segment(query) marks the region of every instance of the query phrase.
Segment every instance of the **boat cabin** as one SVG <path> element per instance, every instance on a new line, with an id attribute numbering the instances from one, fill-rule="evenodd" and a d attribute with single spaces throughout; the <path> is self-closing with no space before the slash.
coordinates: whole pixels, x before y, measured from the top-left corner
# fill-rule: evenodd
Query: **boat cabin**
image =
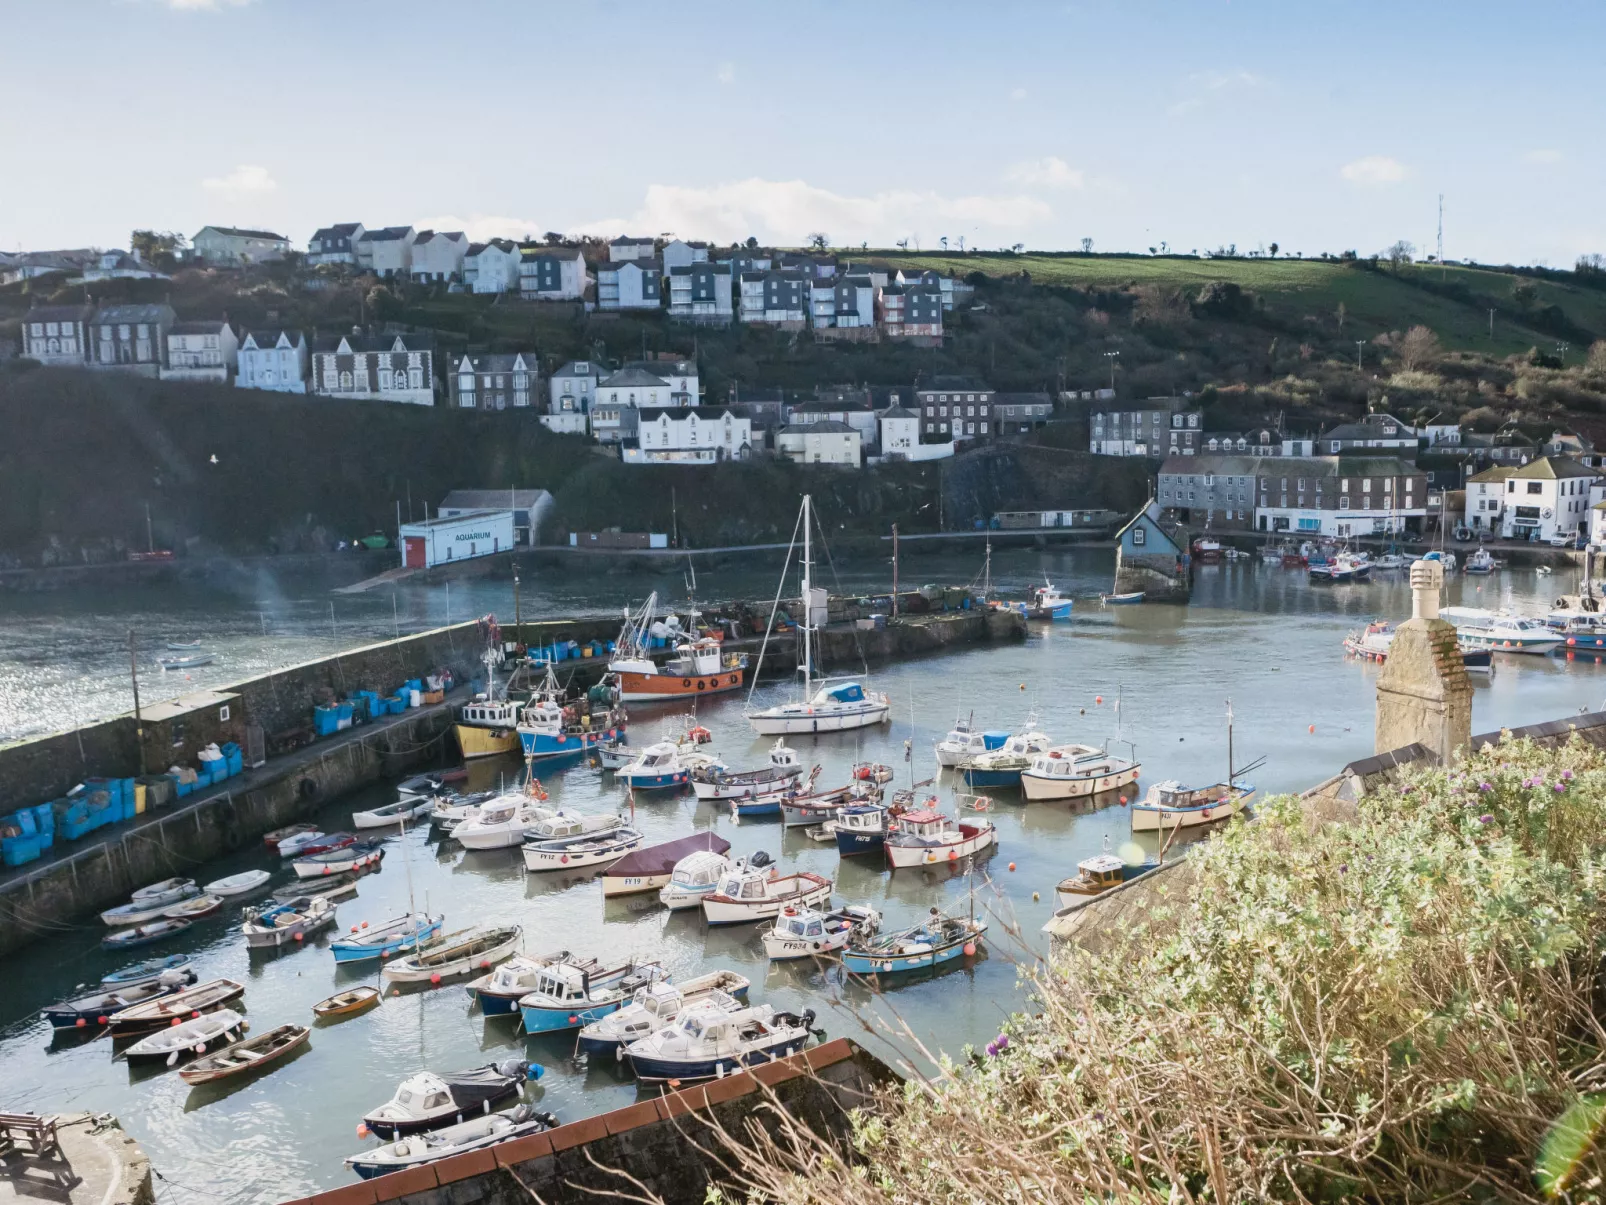
<path id="1" fill-rule="evenodd" d="M 944 833 L 953 827 L 953 822 L 945 815 L 934 810 L 919 810 L 906 813 L 898 819 L 898 833 L 903 836 L 917 840 L 935 841 L 940 839 Z"/>
<path id="2" fill-rule="evenodd" d="M 718 882 L 714 894 L 731 899 L 750 900 L 761 900 L 766 898 L 766 886 L 769 875 L 768 869 L 754 867 L 740 867 L 724 874 Z"/>
<path id="3" fill-rule="evenodd" d="M 772 768 L 780 770 L 801 769 L 802 764 L 800 756 L 797 751 L 786 745 L 782 739 L 778 739 L 769 754 L 769 763 Z"/>
<path id="4" fill-rule="evenodd" d="M 729 859 L 723 855 L 709 851 L 699 851 L 689 855 L 675 865 L 671 878 L 671 886 L 689 889 L 702 889 L 714 886 L 730 865 Z"/>
<path id="5" fill-rule="evenodd" d="M 813 909 L 800 910 L 788 907 L 777 921 L 776 931 L 784 936 L 799 938 L 822 938 L 825 932 L 825 915 Z"/>
<path id="6" fill-rule="evenodd" d="M 1064 778 L 1081 777 L 1100 772 L 1100 768 L 1108 764 L 1108 758 L 1104 751 L 1086 745 L 1072 745 L 1058 747 L 1036 756 L 1032 762 L 1031 771 L 1035 776 L 1049 778 Z"/>
<path id="7" fill-rule="evenodd" d="M 722 648 L 718 642 L 706 638 L 693 641 L 689 641 L 678 646 L 673 657 L 665 664 L 664 673 L 671 675 L 691 675 L 716 674 L 722 669 Z"/>
<path id="8" fill-rule="evenodd" d="M 589 830 L 584 817 L 560 813 L 539 821 L 525 831 L 526 840 L 546 841 L 586 835 Z"/>
<path id="9" fill-rule="evenodd" d="M 516 725 L 519 719 L 520 705 L 507 699 L 495 700 L 480 695 L 472 702 L 462 705 L 460 717 L 463 724 L 479 727 L 495 727 L 510 728 Z"/>
<path id="10" fill-rule="evenodd" d="M 884 829 L 885 809 L 877 805 L 855 805 L 843 809 L 836 818 L 836 828 L 841 831 L 871 833 L 879 833 Z"/>
<path id="11" fill-rule="evenodd" d="M 1197 807 L 1224 801 L 1229 793 L 1227 783 L 1218 783 L 1199 788 L 1186 787 L 1173 779 L 1156 784 L 1152 789 L 1151 797 L 1147 802 L 1152 806 L 1164 809 L 1175 809 Z"/>
<path id="12" fill-rule="evenodd" d="M 428 1115 L 451 1105 L 452 1099 L 448 1085 L 432 1073 L 421 1073 L 403 1081 L 391 1102 L 405 1117 L 415 1117 Z M 378 1113 L 384 1113 L 383 1107 Z"/>
<path id="13" fill-rule="evenodd" d="M 531 994 L 552 1001 L 586 1001 L 590 985 L 585 972 L 569 964 L 552 964 L 542 968 L 536 979 L 536 985 Z"/>
<path id="14" fill-rule="evenodd" d="M 658 742 L 646 748 L 635 761 L 632 768 L 639 770 L 664 769 L 673 768 L 677 758 L 678 746 L 668 742 Z"/>
<path id="15" fill-rule="evenodd" d="M 810 706 L 817 707 L 860 703 L 867 701 L 863 686 L 858 681 L 849 681 L 821 687 L 810 700 Z"/>
<path id="16" fill-rule="evenodd" d="M 1124 864 L 1121 859 L 1111 854 L 1102 853 L 1092 858 L 1086 859 L 1078 863 L 1078 879 L 1094 890 L 1101 891 L 1119 885 L 1124 879 Z"/>
<path id="17" fill-rule="evenodd" d="M 549 698 L 539 697 L 533 699 L 525 706 L 520 722 L 520 727 L 538 734 L 557 736 L 563 732 L 563 709 L 557 702 Z"/>

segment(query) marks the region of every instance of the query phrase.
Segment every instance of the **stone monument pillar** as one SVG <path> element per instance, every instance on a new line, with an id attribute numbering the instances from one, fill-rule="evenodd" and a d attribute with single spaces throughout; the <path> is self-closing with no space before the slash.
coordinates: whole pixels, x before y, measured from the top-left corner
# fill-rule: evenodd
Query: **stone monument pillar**
<path id="1" fill-rule="evenodd" d="M 1419 560 L 1409 570 L 1413 597 L 1413 616 L 1396 629 L 1377 686 L 1375 749 L 1378 754 L 1419 742 L 1434 752 L 1444 764 L 1459 758 L 1470 744 L 1471 730 L 1470 718 L 1472 691 L 1452 624 L 1439 618 L 1438 604 L 1444 569 L 1439 562 Z"/>

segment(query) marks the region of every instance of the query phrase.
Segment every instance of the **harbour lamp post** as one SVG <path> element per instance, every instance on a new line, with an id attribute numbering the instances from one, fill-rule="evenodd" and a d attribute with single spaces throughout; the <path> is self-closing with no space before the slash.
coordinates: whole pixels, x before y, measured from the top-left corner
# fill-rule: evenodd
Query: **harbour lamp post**
<path id="1" fill-rule="evenodd" d="M 1110 351 L 1103 353 L 1105 357 L 1109 362 L 1110 370 L 1110 389 L 1113 397 L 1115 382 L 1115 361 L 1120 356 L 1120 351 Z"/>

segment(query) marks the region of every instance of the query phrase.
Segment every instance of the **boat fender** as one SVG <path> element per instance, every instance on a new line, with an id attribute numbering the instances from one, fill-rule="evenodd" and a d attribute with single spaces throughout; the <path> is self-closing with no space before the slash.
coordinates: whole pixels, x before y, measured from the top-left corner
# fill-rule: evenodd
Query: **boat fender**
<path id="1" fill-rule="evenodd" d="M 319 792 L 318 782 L 310 777 L 304 777 L 298 781 L 296 790 L 300 798 L 307 800 L 315 798 Z"/>
<path id="2" fill-rule="evenodd" d="M 706 682 L 700 678 L 697 682 L 697 689 L 700 691 L 706 689 Z"/>

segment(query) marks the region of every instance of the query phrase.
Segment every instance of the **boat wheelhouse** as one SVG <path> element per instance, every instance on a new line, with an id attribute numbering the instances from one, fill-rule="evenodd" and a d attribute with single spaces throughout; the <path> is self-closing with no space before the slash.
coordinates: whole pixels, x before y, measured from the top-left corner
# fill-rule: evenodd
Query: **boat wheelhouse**
<path id="1" fill-rule="evenodd" d="M 996 838 L 994 826 L 986 819 L 958 822 L 936 810 L 920 810 L 906 813 L 897 819 L 896 828 L 885 837 L 884 847 L 889 862 L 894 869 L 943 863 L 955 863 L 992 846 Z"/>
<path id="2" fill-rule="evenodd" d="M 731 1013 L 707 1002 L 682 1012 L 676 1022 L 626 1046 L 625 1055 L 638 1079 L 649 1082 L 722 1077 L 743 1068 L 794 1054 L 805 1048 L 811 1038 L 814 1014 L 807 1010 L 799 1015 L 775 1011 L 771 1005 L 759 1005 Z"/>
<path id="3" fill-rule="evenodd" d="M 775 917 L 787 906 L 817 905 L 829 900 L 833 887 L 832 880 L 811 872 L 797 872 L 784 876 L 779 874 L 765 851 L 758 851 L 724 873 L 712 892 L 703 896 L 701 903 L 705 919 L 710 925 L 747 923 Z"/>
<path id="4" fill-rule="evenodd" d="M 1230 785 L 1224 782 L 1201 787 L 1190 787 L 1171 779 L 1153 785 L 1142 801 L 1131 807 L 1131 826 L 1133 831 L 1168 831 L 1178 828 L 1195 827 L 1228 819 L 1242 811 L 1254 794 L 1255 787 L 1238 779 Z"/>
<path id="5" fill-rule="evenodd" d="M 1030 801 L 1082 798 L 1131 785 L 1137 781 L 1142 767 L 1136 760 L 1111 755 L 1107 751 L 1084 745 L 1072 744 L 1051 749 L 1034 757 L 1030 766 L 1021 773 L 1020 784 L 1024 797 Z"/>
<path id="6" fill-rule="evenodd" d="M 657 962 L 631 962 L 621 966 L 593 971 L 571 963 L 555 963 L 544 966 L 536 976 L 536 986 L 518 1001 L 524 1032 L 530 1034 L 554 1032 L 578 1028 L 618 1010 L 633 997 L 638 988 L 668 978 L 666 970 Z"/>

